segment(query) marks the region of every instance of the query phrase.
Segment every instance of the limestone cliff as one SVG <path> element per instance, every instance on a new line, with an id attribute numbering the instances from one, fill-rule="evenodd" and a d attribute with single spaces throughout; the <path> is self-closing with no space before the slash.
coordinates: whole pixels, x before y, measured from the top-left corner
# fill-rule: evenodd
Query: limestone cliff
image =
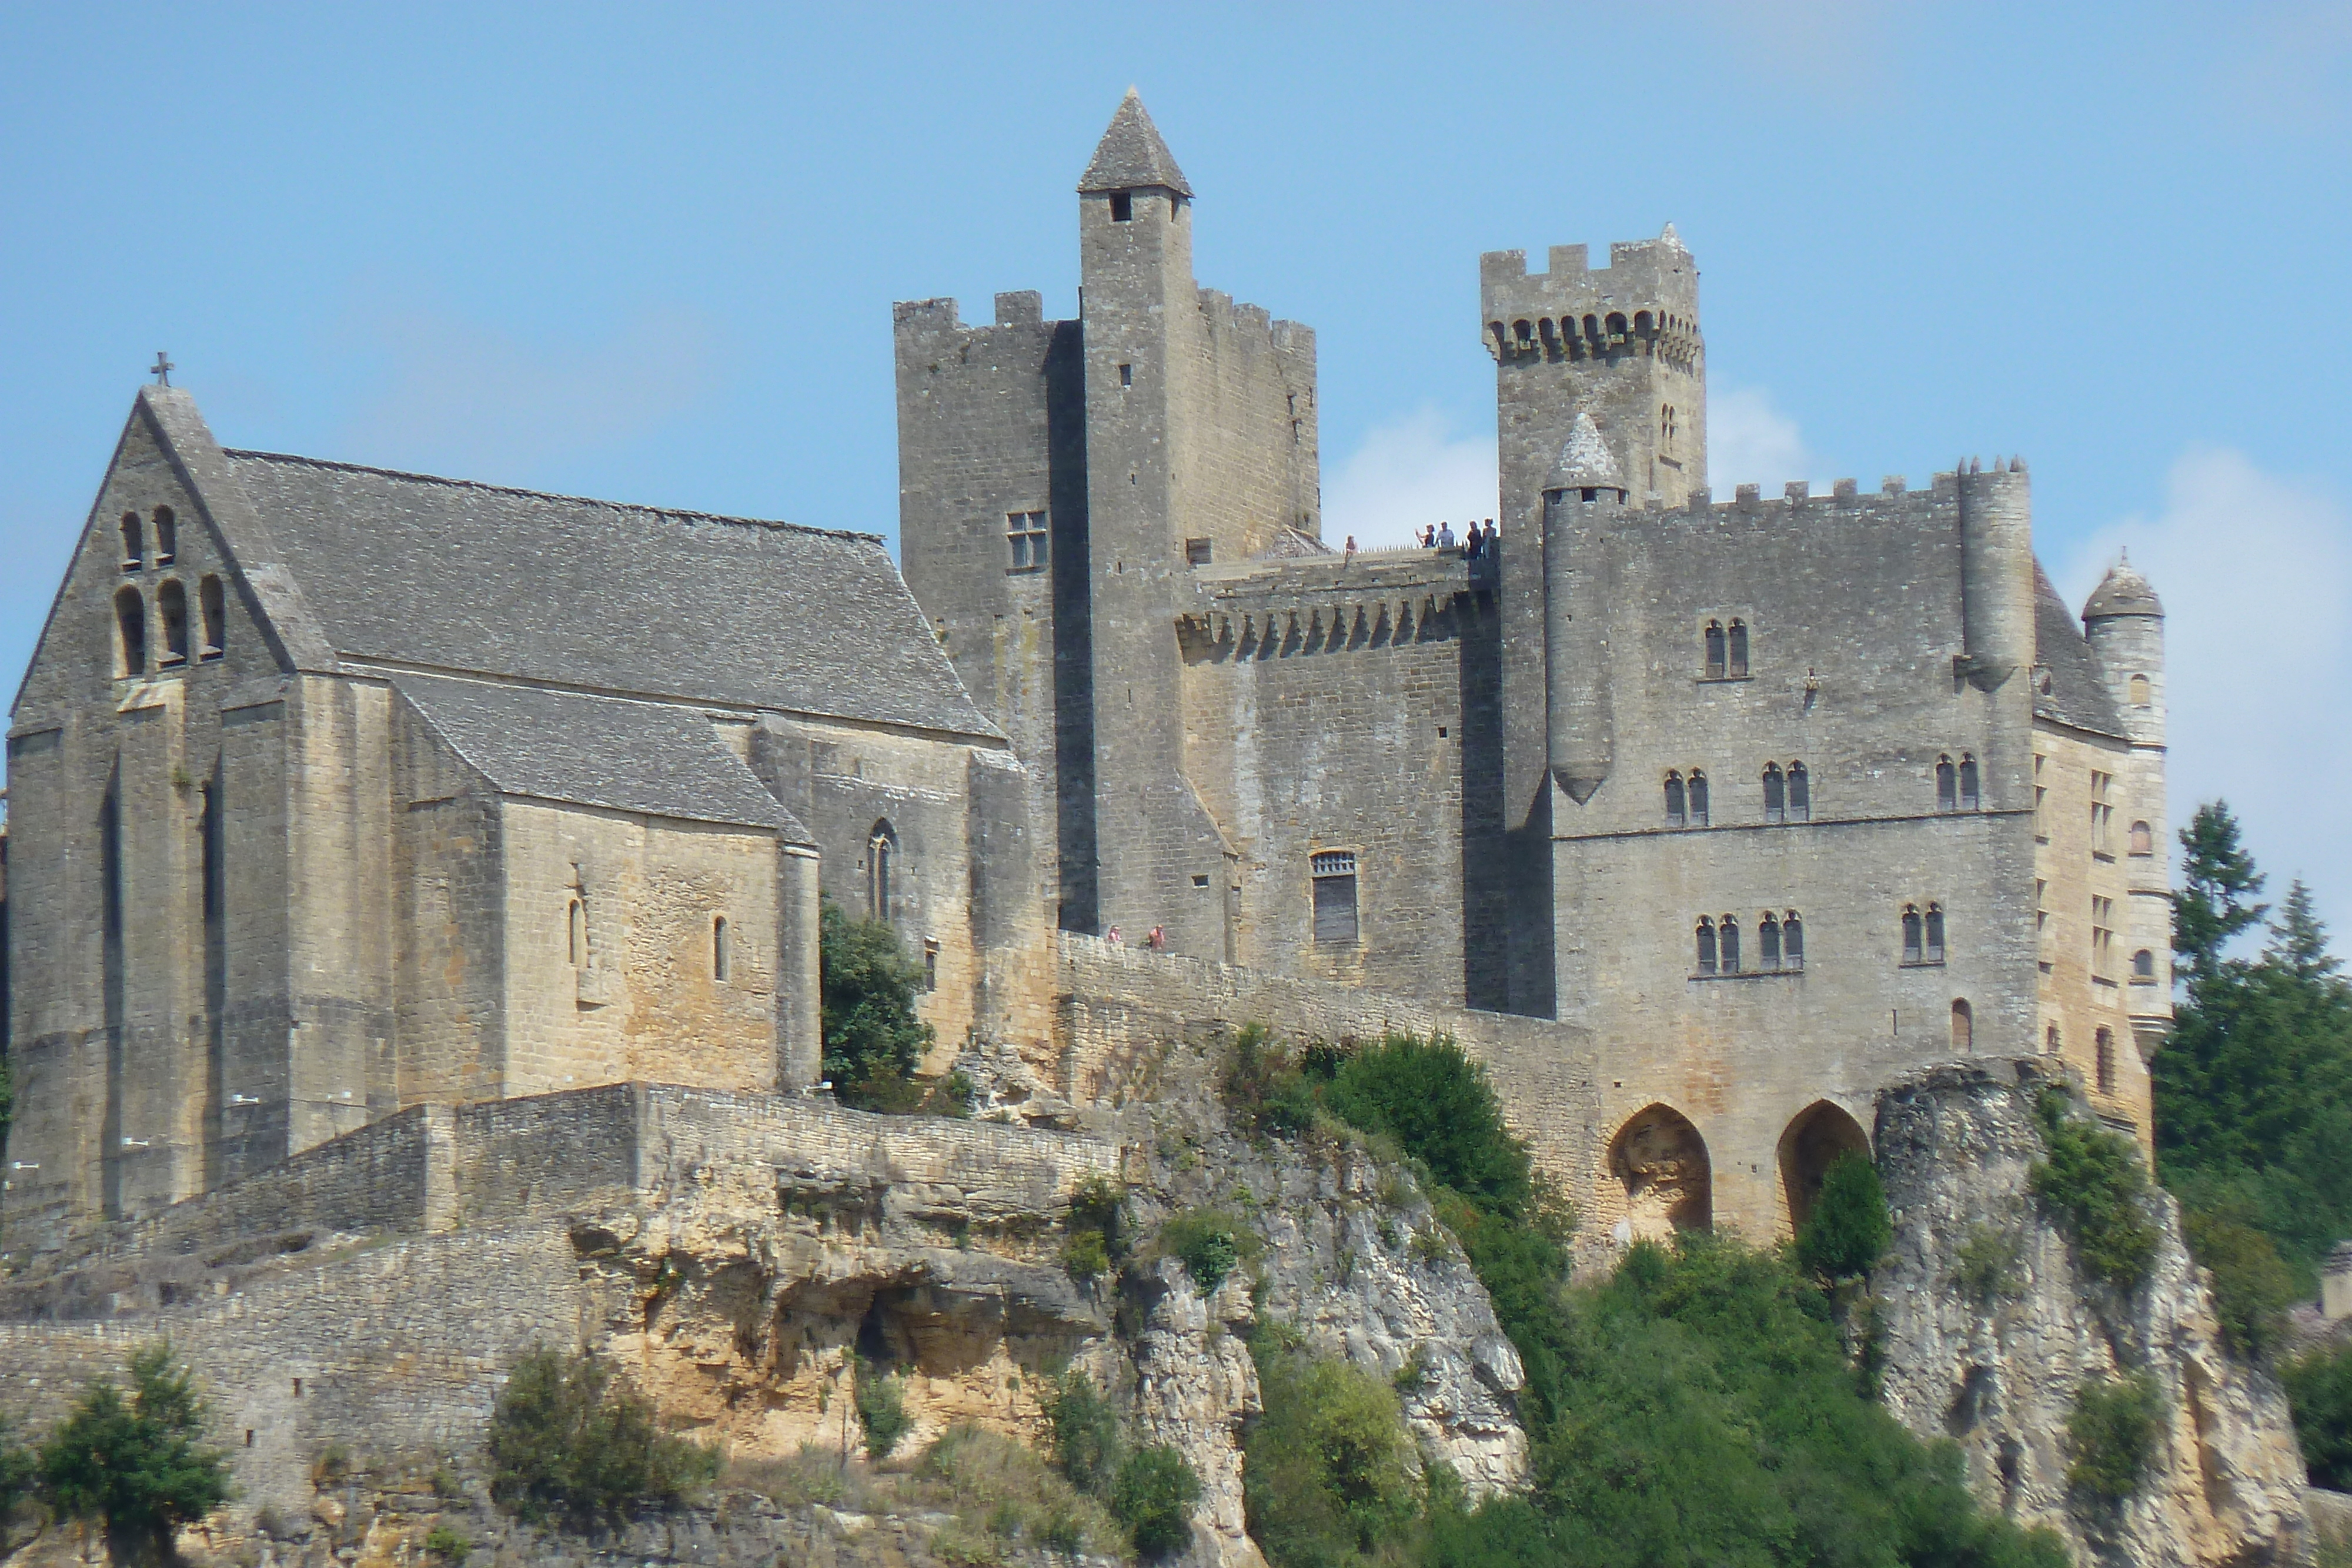
<path id="1" fill-rule="evenodd" d="M 1889 1091 L 1880 1101 L 1875 1147 L 1895 1218 L 1894 1249 L 1871 1281 L 1881 1306 L 1886 1404 L 1917 1434 L 1959 1441 L 1978 1495 L 2021 1522 L 2059 1529 L 2079 1559 L 2141 1567 L 2295 1561 L 2303 1552 L 2302 1464 L 2283 1395 L 2270 1377 L 2225 1355 L 2204 1275 L 2187 1255 L 2172 1202 L 2158 1195 L 2160 1241 L 2147 1281 L 2126 1293 L 2085 1277 L 2064 1234 L 2028 1193 L 2028 1170 L 2045 1151 L 2032 1109 L 2047 1067 L 2022 1061 L 1948 1065 L 1926 1071 Z M 2133 1371 L 2151 1375 L 2169 1413 L 2151 1476 L 2120 1509 L 2104 1510 L 2068 1497 L 2063 1433 L 2077 1389 L 2087 1380 Z"/>

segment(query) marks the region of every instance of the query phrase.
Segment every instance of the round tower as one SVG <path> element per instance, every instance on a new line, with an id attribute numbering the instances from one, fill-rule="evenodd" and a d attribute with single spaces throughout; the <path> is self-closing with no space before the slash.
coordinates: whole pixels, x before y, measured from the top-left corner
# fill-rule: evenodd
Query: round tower
<path id="1" fill-rule="evenodd" d="M 2164 612 L 2158 597 L 2146 578 L 2128 562 L 2127 554 L 2107 573 L 2084 604 L 2083 616 L 2087 640 L 2097 656 L 2131 737 L 2137 745 L 2163 745 L 2165 738 Z"/>
<path id="2" fill-rule="evenodd" d="M 1543 565 L 1547 741 L 1549 771 L 1573 800 L 1582 805 L 1606 779 L 1613 760 L 1613 737 L 1606 681 L 1603 563 L 1606 534 L 1628 501 L 1625 476 L 1589 412 L 1580 411 L 1543 487 Z"/>

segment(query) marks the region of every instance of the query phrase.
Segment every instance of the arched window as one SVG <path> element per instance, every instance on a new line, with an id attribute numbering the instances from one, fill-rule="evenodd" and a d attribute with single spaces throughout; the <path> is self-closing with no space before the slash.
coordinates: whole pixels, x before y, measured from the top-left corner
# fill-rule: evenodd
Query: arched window
<path id="1" fill-rule="evenodd" d="M 1701 975 L 1712 975 L 1717 972 L 1717 936 L 1712 922 L 1708 917 L 1701 916 L 1698 920 L 1696 932 L 1697 972 Z"/>
<path id="2" fill-rule="evenodd" d="M 1726 640 L 1723 627 L 1719 622 L 1712 621 L 1706 623 L 1704 633 L 1704 667 L 1706 679 L 1716 680 L 1724 678 L 1726 671 Z"/>
<path id="3" fill-rule="evenodd" d="M 1787 969 L 1797 970 L 1803 968 L 1805 960 L 1803 926 L 1798 913 L 1792 910 L 1787 912 L 1781 923 L 1782 939 L 1782 967 Z"/>
<path id="4" fill-rule="evenodd" d="M 1736 917 L 1726 914 L 1718 923 L 1719 972 L 1727 975 L 1738 973 L 1740 967 L 1739 933 Z"/>
<path id="5" fill-rule="evenodd" d="M 2113 1093 L 2116 1083 L 2116 1056 L 2113 1030 L 2103 1026 L 2097 1030 L 2095 1040 L 2095 1068 L 2096 1087 L 2102 1093 Z"/>
<path id="6" fill-rule="evenodd" d="M 1703 770 L 1693 768 L 1688 777 L 1687 791 L 1688 822 L 1693 827 L 1704 827 L 1709 824 L 1709 804 L 1707 781 Z"/>
<path id="7" fill-rule="evenodd" d="M 1978 810 L 1979 804 L 1979 767 L 1972 754 L 1964 753 L 1958 766 L 1958 810 L 1966 811 Z"/>
<path id="8" fill-rule="evenodd" d="M 1915 965 L 1923 962 L 1923 922 L 1915 905 L 1905 905 L 1901 918 L 1902 944 L 1902 963 Z"/>
<path id="9" fill-rule="evenodd" d="M 877 822 L 869 836 L 867 863 L 867 889 L 870 919 L 887 921 L 892 918 L 894 892 L 893 881 L 898 847 L 894 831 L 886 819 Z"/>
<path id="10" fill-rule="evenodd" d="M 2153 834 L 2151 825 L 2147 821 L 2136 821 L 2130 825 L 2128 841 L 2129 853 L 2136 856 L 2147 856 L 2153 853 Z"/>
<path id="11" fill-rule="evenodd" d="M 144 563 L 144 529 L 141 519 L 135 512 L 126 512 L 121 519 L 121 569 L 126 571 L 141 570 Z"/>
<path id="12" fill-rule="evenodd" d="M 1939 964 L 1945 961 L 1946 935 L 1944 913 L 1939 904 L 1929 903 L 1925 916 L 1925 943 L 1923 961 L 1929 964 Z"/>
<path id="13" fill-rule="evenodd" d="M 2128 678 L 2128 703 L 2137 707 L 2147 707 L 2152 706 L 2152 686 L 2148 677 L 2143 674 L 2134 674 Z"/>
<path id="14" fill-rule="evenodd" d="M 221 658 L 225 646 L 225 601 L 222 585 L 218 576 L 207 575 L 201 580 L 199 595 L 201 623 L 200 658 L 207 660 Z"/>
<path id="15" fill-rule="evenodd" d="M 184 664 L 188 653 L 188 629 L 184 589 L 175 578 L 162 583 L 158 591 L 157 608 L 163 645 L 160 664 L 165 667 Z"/>
<path id="16" fill-rule="evenodd" d="M 1767 822 L 1780 822 L 1786 821 L 1786 794 L 1784 776 L 1777 763 L 1768 763 L 1763 770 L 1762 780 L 1764 811 Z"/>
<path id="17" fill-rule="evenodd" d="M 714 916 L 712 926 L 712 971 L 714 979 L 719 982 L 730 981 L 731 962 L 730 925 L 725 916 Z"/>
<path id="18" fill-rule="evenodd" d="M 1748 629 L 1742 620 L 1735 619 L 1730 622 L 1728 630 L 1728 653 L 1727 674 L 1730 678 L 1746 678 L 1749 672 Z"/>
<path id="19" fill-rule="evenodd" d="M 1679 828 L 1685 825 L 1686 799 L 1684 782 L 1678 771 L 1669 770 L 1666 774 L 1664 786 L 1665 820 L 1668 826 Z"/>
<path id="20" fill-rule="evenodd" d="M 1951 1005 L 1951 1046 L 1955 1053 L 1969 1053 L 1973 1048 L 1973 1022 L 1971 1006 L 1964 999 L 1956 998 Z"/>
<path id="21" fill-rule="evenodd" d="M 157 507 L 152 513 L 155 546 L 155 564 L 161 566 L 172 563 L 176 554 L 176 519 L 170 507 Z"/>
<path id="22" fill-rule="evenodd" d="M 1606 322 L 1608 332 L 1613 336 L 1623 336 L 1628 330 L 1627 319 L 1623 314 L 1619 312 L 1612 312 L 1608 314 Z"/>
<path id="23" fill-rule="evenodd" d="M 118 625 L 118 674 L 124 676 L 134 676 L 145 673 L 147 662 L 146 622 L 143 600 L 136 588 L 126 586 L 119 591 L 114 601 Z"/>
<path id="24" fill-rule="evenodd" d="M 1949 756 L 1940 756 L 1936 766 L 1937 807 L 1940 811 L 1953 811 L 1958 810 L 1958 772 Z"/>
<path id="25" fill-rule="evenodd" d="M 2152 950 L 2144 948 L 2135 951 L 2131 966 L 2132 978 L 2137 982 L 2152 982 L 2157 978 L 2156 960 Z"/>
<path id="26" fill-rule="evenodd" d="M 1638 333 L 1646 334 L 1651 330 L 1653 319 L 1649 310 L 1636 311 L 1634 319 L 1634 329 Z"/>
<path id="27" fill-rule="evenodd" d="M 574 895 L 569 902 L 567 915 L 567 944 L 568 962 L 575 967 L 586 967 L 589 949 L 587 915 L 583 897 Z"/>
<path id="28" fill-rule="evenodd" d="M 1788 821 L 1803 821 L 1810 820 L 1810 782 L 1808 770 L 1802 761 L 1791 761 L 1787 772 L 1787 806 Z"/>
<path id="29" fill-rule="evenodd" d="M 1759 919 L 1758 930 L 1758 949 L 1759 968 L 1769 971 L 1781 967 L 1781 931 L 1777 916 L 1767 911 Z"/>

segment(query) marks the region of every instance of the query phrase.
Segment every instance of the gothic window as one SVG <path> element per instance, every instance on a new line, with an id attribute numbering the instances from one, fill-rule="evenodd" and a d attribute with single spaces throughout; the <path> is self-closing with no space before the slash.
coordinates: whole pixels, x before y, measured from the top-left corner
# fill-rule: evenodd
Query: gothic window
<path id="1" fill-rule="evenodd" d="M 1915 905 L 1906 905 L 1901 915 L 1902 946 L 1902 962 L 1906 965 L 1916 965 L 1924 962 L 1923 928 L 1922 919 Z"/>
<path id="2" fill-rule="evenodd" d="M 1310 858 L 1314 940 L 1318 946 L 1352 946 L 1358 943 L 1360 931 L 1356 855 L 1351 852 L 1331 851 L 1314 853 Z"/>
<path id="3" fill-rule="evenodd" d="M 225 645 L 225 601 L 221 580 L 217 576 L 206 575 L 201 580 L 199 593 L 201 625 L 200 657 L 207 661 L 222 657 Z"/>
<path id="4" fill-rule="evenodd" d="M 2129 678 L 2127 686 L 2129 703 L 2135 707 L 2147 707 L 2152 706 L 2152 687 L 2148 677 L 2142 674 L 2134 674 Z"/>
<path id="5" fill-rule="evenodd" d="M 1133 198 L 1130 192 L 1115 192 L 1109 195 L 1109 207 L 1111 221 L 1118 223 L 1127 223 L 1132 221 L 1133 212 Z"/>
<path id="6" fill-rule="evenodd" d="M 1978 810 L 1979 805 L 1979 768 L 1976 760 L 1971 754 L 1963 753 L 1958 770 L 1958 809 L 1963 811 Z"/>
<path id="7" fill-rule="evenodd" d="M 2147 856 L 2153 854 L 2153 836 L 2151 825 L 2147 821 L 2135 821 L 2130 827 L 2128 834 L 2128 844 L 2129 853 L 2135 856 Z"/>
<path id="8" fill-rule="evenodd" d="M 730 979 L 731 962 L 730 925 L 727 919 L 722 915 L 714 917 L 712 925 L 712 973 L 715 980 L 723 983 Z"/>
<path id="9" fill-rule="evenodd" d="M 188 629 L 184 589 L 176 579 L 165 580 L 158 590 L 157 609 L 163 643 L 160 663 L 165 667 L 184 664 L 188 653 Z"/>
<path id="10" fill-rule="evenodd" d="M 144 531 L 142 520 L 135 512 L 126 512 L 121 519 L 121 569 L 126 571 L 138 571 L 144 564 Z"/>
<path id="11" fill-rule="evenodd" d="M 1792 910 L 1786 913 L 1781 924 L 1782 967 L 1791 970 L 1801 970 L 1804 966 L 1804 935 L 1802 923 L 1798 913 Z"/>
<path id="12" fill-rule="evenodd" d="M 2116 1058 L 2114 1036 L 2111 1029 L 2103 1027 L 2097 1030 L 2095 1039 L 2095 1064 L 2096 1088 L 2103 1093 L 2114 1093 L 2116 1082 Z"/>
<path id="13" fill-rule="evenodd" d="M 2136 983 L 2153 983 L 2157 977 L 2155 957 L 2152 950 L 2144 948 L 2135 952 L 2131 964 L 2132 978 Z"/>
<path id="14" fill-rule="evenodd" d="M 1665 821 L 1668 826 L 1678 828 L 1686 825 L 1686 797 L 1685 785 L 1679 771 L 1668 770 L 1664 784 Z"/>
<path id="15" fill-rule="evenodd" d="M 1925 944 L 1922 961 L 1927 964 L 1940 964 L 1945 961 L 1946 937 L 1945 916 L 1939 904 L 1930 902 L 1926 912 L 1924 925 Z"/>
<path id="16" fill-rule="evenodd" d="M 1714 680 L 1724 679 L 1726 669 L 1726 642 L 1724 630 L 1720 622 L 1711 621 L 1706 623 L 1704 633 L 1704 662 L 1705 678 Z"/>
<path id="17" fill-rule="evenodd" d="M 1954 1052 L 1965 1054 L 1973 1051 L 1973 1025 L 1972 1009 L 1969 1002 L 1963 998 L 1956 998 L 1951 1005 L 1951 1045 Z"/>
<path id="18" fill-rule="evenodd" d="M 1727 975 L 1738 973 L 1740 965 L 1739 933 L 1736 917 L 1726 914 L 1718 924 L 1719 972 Z"/>
<path id="19" fill-rule="evenodd" d="M 1727 676 L 1736 679 L 1748 677 L 1749 671 L 1748 630 L 1743 621 L 1735 618 L 1729 624 L 1727 638 L 1728 645 Z"/>
<path id="20" fill-rule="evenodd" d="M 1767 911 L 1759 919 L 1758 929 L 1758 953 L 1759 967 L 1768 971 L 1779 969 L 1781 966 L 1781 930 L 1777 916 Z"/>
<path id="21" fill-rule="evenodd" d="M 1049 536 L 1046 512 L 1038 510 L 1007 513 L 1006 528 L 1010 557 L 1009 571 L 1038 571 L 1049 564 Z"/>
<path id="22" fill-rule="evenodd" d="M 170 564 L 176 556 L 176 519 L 170 507 L 157 507 L 152 513 L 155 549 L 155 563 L 159 566 Z"/>
<path id="23" fill-rule="evenodd" d="M 1717 972 L 1717 935 L 1712 922 L 1708 917 L 1701 916 L 1696 925 L 1696 933 L 1697 974 L 1710 976 Z"/>
<path id="24" fill-rule="evenodd" d="M 1764 811 L 1766 821 L 1777 823 L 1786 821 L 1786 791 L 1784 776 L 1777 763 L 1768 763 L 1763 770 L 1762 780 Z"/>
<path id="25" fill-rule="evenodd" d="M 1704 827 L 1709 824 L 1708 786 L 1706 779 L 1702 770 L 1694 768 L 1689 774 L 1686 791 L 1689 826 Z"/>
<path id="26" fill-rule="evenodd" d="M 1802 761 L 1791 761 L 1787 771 L 1787 812 L 1789 821 L 1810 821 L 1810 781 L 1808 770 Z"/>
<path id="27" fill-rule="evenodd" d="M 895 833 L 887 819 L 877 821 L 869 835 L 866 866 L 869 918 L 878 921 L 890 921 L 894 912 L 894 878 L 898 848 Z"/>
<path id="28" fill-rule="evenodd" d="M 1958 810 L 1958 774 L 1955 766 L 1948 756 L 1940 756 L 1936 765 L 1937 807 L 1939 811 L 1953 811 Z"/>
<path id="29" fill-rule="evenodd" d="M 118 635 L 118 673 L 124 676 L 134 676 L 145 673 L 147 661 L 146 622 L 143 600 L 136 588 L 127 586 L 117 591 L 115 604 Z"/>

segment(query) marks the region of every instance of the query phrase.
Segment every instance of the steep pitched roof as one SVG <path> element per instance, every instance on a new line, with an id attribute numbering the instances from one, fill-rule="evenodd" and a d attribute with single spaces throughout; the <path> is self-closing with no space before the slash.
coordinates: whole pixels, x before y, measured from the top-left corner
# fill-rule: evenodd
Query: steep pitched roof
<path id="1" fill-rule="evenodd" d="M 2049 674 L 2049 690 L 2043 691 L 2038 680 L 2034 692 L 2035 716 L 2108 737 L 2127 740 L 2130 735 L 2118 712 L 2097 660 L 2075 618 L 2037 561 L 2036 568 L 2037 664 Z"/>
<path id="2" fill-rule="evenodd" d="M 807 831 L 718 737 L 709 718 L 690 707 L 583 695 L 530 687 L 403 674 L 391 676 L 391 684 L 444 739 L 501 793 L 705 822 L 772 829 L 792 842 L 813 842 Z"/>
<path id="3" fill-rule="evenodd" d="M 1076 190 L 1083 194 L 1156 186 L 1171 189 L 1188 198 L 1193 193 L 1133 87 L 1129 88 L 1099 142 Z"/>
<path id="4" fill-rule="evenodd" d="M 339 659 L 498 676 L 635 695 L 742 706 L 993 737 L 999 733 L 976 709 L 877 537 L 610 503 L 270 454 L 224 453 L 226 475 L 264 520 L 323 638 Z"/>
<path id="5" fill-rule="evenodd" d="M 1590 412 L 1580 409 L 1568 439 L 1564 444 L 1546 488 L 1624 488 L 1626 483 L 1619 463 L 1608 446 Z"/>

